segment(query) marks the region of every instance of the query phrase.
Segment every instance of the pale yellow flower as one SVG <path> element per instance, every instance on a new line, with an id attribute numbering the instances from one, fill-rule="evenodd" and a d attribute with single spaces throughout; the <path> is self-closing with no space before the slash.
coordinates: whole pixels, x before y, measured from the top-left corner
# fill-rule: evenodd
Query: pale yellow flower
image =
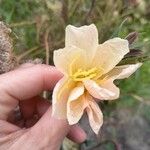
<path id="1" fill-rule="evenodd" d="M 127 40 L 119 38 L 114 38 L 107 41 L 102 44 L 98 44 L 98 32 L 96 26 L 92 24 L 88 26 L 76 27 L 69 25 L 66 28 L 65 48 L 54 51 L 54 63 L 57 68 L 62 72 L 63 72 L 64 76 L 57 84 L 53 92 L 53 114 L 54 116 L 62 119 L 67 118 L 70 125 L 76 124 L 82 116 L 84 112 L 87 112 L 89 119 L 90 124 L 94 132 L 97 134 L 99 130 L 103 123 L 103 115 L 97 103 L 97 100 L 101 101 L 104 100 L 111 100 L 119 98 L 119 88 L 114 85 L 113 81 L 117 79 L 121 79 L 129 77 L 132 73 L 136 71 L 141 65 L 140 63 L 136 64 L 120 66 L 116 66 L 129 51 L 129 45 Z"/>

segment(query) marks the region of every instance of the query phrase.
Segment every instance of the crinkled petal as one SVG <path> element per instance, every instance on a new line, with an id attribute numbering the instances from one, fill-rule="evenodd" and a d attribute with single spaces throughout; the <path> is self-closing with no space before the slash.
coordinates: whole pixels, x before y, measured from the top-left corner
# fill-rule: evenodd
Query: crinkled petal
<path id="1" fill-rule="evenodd" d="M 135 64 L 127 65 L 117 66 L 111 71 L 104 76 L 105 79 L 109 79 L 110 78 L 114 80 L 117 79 L 122 79 L 127 78 L 131 75 L 140 67 L 141 67 L 142 63 L 139 63 Z"/>
<path id="2" fill-rule="evenodd" d="M 75 83 L 71 80 L 68 79 L 64 77 L 64 78 L 61 79 L 56 85 L 53 92 L 52 99 L 52 115 L 58 118 L 62 119 L 66 119 L 67 117 L 67 103 L 69 95 L 71 91 L 75 86 Z"/>
<path id="3" fill-rule="evenodd" d="M 114 87 L 113 86 L 113 90 L 109 87 L 108 89 L 103 86 L 98 85 L 95 81 L 91 80 L 85 80 L 84 83 L 85 87 L 89 93 L 89 94 L 95 98 L 99 99 L 100 100 L 108 100 L 113 98 L 114 96 L 115 98 L 116 92 L 115 94 L 116 90 L 115 92 L 116 88 L 114 91 Z"/>
<path id="4" fill-rule="evenodd" d="M 115 94 L 112 94 L 110 97 L 109 95 L 109 99 L 103 99 L 106 100 L 113 100 L 118 99 L 120 94 L 120 89 L 112 82 L 115 81 L 111 79 L 109 80 L 108 80 L 104 82 L 101 83 L 100 86 L 101 87 L 108 90 L 109 91 L 111 91 L 113 93 Z"/>
<path id="5" fill-rule="evenodd" d="M 55 50 L 54 53 L 54 63 L 56 67 L 57 68 L 62 72 L 65 74 L 71 74 L 78 70 L 80 68 L 84 68 L 85 66 L 85 52 L 81 49 L 74 46 L 69 46 L 71 47 L 62 48 L 64 49 Z"/>
<path id="6" fill-rule="evenodd" d="M 75 27 L 71 25 L 68 25 L 66 28 L 66 33 L 65 46 L 67 47 L 73 45 L 80 48 L 85 50 L 87 53 L 88 60 L 90 57 L 91 59 L 94 54 L 97 48 L 98 44 L 98 32 L 96 26 L 93 24 L 92 24 L 87 26 L 87 25 L 80 27 Z"/>
<path id="7" fill-rule="evenodd" d="M 102 73 L 100 74 L 104 74 L 110 71 L 111 70 L 123 59 L 124 55 L 128 53 L 129 51 L 129 44 L 127 40 L 119 38 L 113 38 L 115 39 L 111 39 L 105 42 L 104 43 L 99 45 L 96 52 L 93 60 L 92 67 L 96 67 L 100 69 L 101 71 L 102 69 Z"/>
<path id="8" fill-rule="evenodd" d="M 114 93 L 114 96 L 111 96 L 107 99 L 103 99 L 106 100 L 111 100 L 118 99 L 119 97 L 120 91 L 118 87 L 113 83 L 114 81 L 114 80 L 118 79 L 122 79 L 127 78 L 137 70 L 142 64 L 143 63 L 136 63 L 138 64 L 126 65 L 120 66 L 116 66 L 114 69 L 103 76 L 97 81 L 99 86 L 102 88 L 106 89 Z M 101 97 L 98 98 L 98 95 L 97 98 L 99 99 L 101 99 Z"/>
<path id="9" fill-rule="evenodd" d="M 98 105 L 92 98 L 93 97 L 88 96 L 89 104 L 87 108 L 86 109 L 89 119 L 89 122 L 91 127 L 96 134 L 98 134 L 99 131 L 103 123 L 103 115 Z"/>
<path id="10" fill-rule="evenodd" d="M 84 112 L 84 110 L 86 107 L 87 106 L 86 103 L 85 95 L 82 95 L 75 100 L 70 99 L 67 104 L 67 118 L 70 125 L 76 124 L 81 118 Z"/>
<path id="11" fill-rule="evenodd" d="M 69 95 L 68 101 L 70 102 L 76 100 L 82 95 L 84 94 L 84 89 L 85 89 L 83 84 L 80 84 L 78 85 L 73 89 Z"/>

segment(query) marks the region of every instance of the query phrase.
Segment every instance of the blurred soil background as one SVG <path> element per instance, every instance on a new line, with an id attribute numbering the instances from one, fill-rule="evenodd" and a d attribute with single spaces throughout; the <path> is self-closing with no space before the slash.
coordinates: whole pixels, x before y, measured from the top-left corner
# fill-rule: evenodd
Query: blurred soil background
<path id="1" fill-rule="evenodd" d="M 150 51 L 150 0 L 0 0 L 0 20 L 8 24 L 12 31 L 12 36 L 14 44 L 13 52 L 17 57 L 17 58 L 20 63 L 28 60 L 32 60 L 39 58 L 43 60 L 43 63 L 49 64 L 53 64 L 53 50 L 64 47 L 65 29 L 66 25 L 71 24 L 76 26 L 80 26 L 86 24 L 95 23 L 99 31 L 99 42 L 101 43 L 115 35 L 124 38 L 132 31 L 137 31 L 139 34 L 139 38 L 132 46 L 143 51 L 145 55 L 149 55 Z M 115 101 L 102 103 L 100 105 L 104 113 L 104 124 L 98 136 L 94 135 L 89 126 L 86 116 L 83 117 L 80 122 L 82 127 L 84 128 L 88 135 L 88 139 L 83 144 L 79 145 L 74 144 L 69 141 L 65 141 L 62 149 L 67 150 L 142 150 L 150 150 L 150 61 L 146 61 L 143 65 L 133 76 L 128 79 L 117 82 L 118 85 L 121 89 L 121 98 Z"/>

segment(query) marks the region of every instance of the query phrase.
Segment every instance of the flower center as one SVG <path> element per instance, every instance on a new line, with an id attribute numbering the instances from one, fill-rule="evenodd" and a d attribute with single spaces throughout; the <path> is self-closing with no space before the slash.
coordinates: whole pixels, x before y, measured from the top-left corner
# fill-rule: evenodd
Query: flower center
<path id="1" fill-rule="evenodd" d="M 77 72 L 76 72 L 70 77 L 75 81 L 82 81 L 86 79 L 90 79 L 95 78 L 98 74 L 98 70 L 95 66 L 94 68 L 88 70 L 78 69 Z"/>

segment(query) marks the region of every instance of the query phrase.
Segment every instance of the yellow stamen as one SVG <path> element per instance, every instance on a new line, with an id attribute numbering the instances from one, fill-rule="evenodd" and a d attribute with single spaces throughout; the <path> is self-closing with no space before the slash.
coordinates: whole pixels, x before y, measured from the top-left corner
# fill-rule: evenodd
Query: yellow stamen
<path id="1" fill-rule="evenodd" d="M 78 71 L 74 73 L 71 77 L 74 81 L 82 81 L 86 79 L 91 79 L 95 78 L 98 74 L 98 70 L 95 66 L 94 68 L 87 70 L 78 69 Z"/>

